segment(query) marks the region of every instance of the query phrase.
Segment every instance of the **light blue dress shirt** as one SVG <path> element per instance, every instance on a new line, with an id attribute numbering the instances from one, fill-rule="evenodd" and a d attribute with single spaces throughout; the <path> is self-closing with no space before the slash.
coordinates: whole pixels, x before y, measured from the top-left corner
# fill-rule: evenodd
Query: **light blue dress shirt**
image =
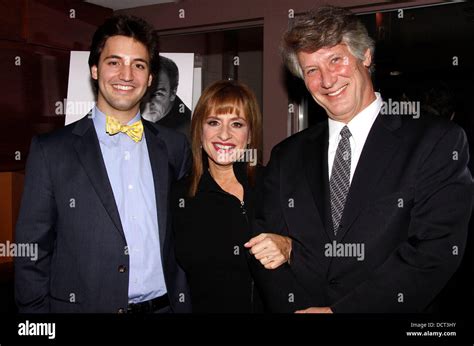
<path id="1" fill-rule="evenodd" d="M 123 132 L 112 135 L 106 134 L 106 116 L 95 106 L 92 113 L 93 121 L 100 145 L 101 150 L 119 213 L 123 230 L 125 235 L 129 257 L 129 289 L 128 293 L 129 303 L 136 303 L 146 301 L 167 293 L 164 277 L 161 258 L 157 210 L 156 203 L 155 190 L 151 165 L 144 133 L 141 141 L 135 142 Z M 139 111 L 136 116 L 128 123 L 129 125 L 141 119 Z"/>

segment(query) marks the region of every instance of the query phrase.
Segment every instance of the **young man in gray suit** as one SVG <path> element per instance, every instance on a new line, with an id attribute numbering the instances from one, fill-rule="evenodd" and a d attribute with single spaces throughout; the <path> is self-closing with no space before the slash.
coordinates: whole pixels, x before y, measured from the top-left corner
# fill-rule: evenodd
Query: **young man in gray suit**
<path id="1" fill-rule="evenodd" d="M 35 137 L 32 142 L 26 169 L 25 187 L 16 232 L 16 242 L 38 244 L 39 254 L 36 261 L 20 258 L 15 259 L 15 294 L 19 311 L 27 313 L 70 312 L 84 313 L 188 312 L 190 305 L 185 277 L 175 260 L 172 235 L 169 229 L 168 194 L 171 182 L 182 177 L 189 168 L 189 149 L 185 136 L 142 119 L 139 110 L 140 101 L 154 78 L 153 67 L 157 58 L 156 43 L 151 27 L 141 19 L 127 16 L 116 16 L 107 20 L 96 32 L 93 38 L 89 60 L 91 74 L 97 93 L 97 105 L 82 119 L 53 133 Z"/>

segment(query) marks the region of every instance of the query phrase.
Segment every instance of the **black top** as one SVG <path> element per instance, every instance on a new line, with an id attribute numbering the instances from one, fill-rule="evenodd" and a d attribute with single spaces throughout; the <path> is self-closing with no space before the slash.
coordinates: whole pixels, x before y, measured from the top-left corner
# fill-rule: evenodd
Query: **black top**
<path id="1" fill-rule="evenodd" d="M 173 129 L 184 134 L 187 138 L 190 142 L 190 131 L 191 115 L 191 111 L 177 95 L 173 105 L 173 106 L 167 114 L 161 119 L 157 121 L 157 124 Z"/>
<path id="2" fill-rule="evenodd" d="M 256 195 L 255 189 L 249 187 L 244 163 L 234 163 L 234 171 L 237 178 L 244 188 L 244 199 L 243 203 L 236 197 L 224 191 L 215 181 L 206 169 L 202 177 L 196 194 L 193 198 L 189 198 L 189 179 L 181 180 L 174 186 L 172 194 L 172 210 L 177 260 L 186 273 L 191 292 L 192 312 L 205 313 L 246 313 L 260 310 L 260 300 L 254 288 L 254 284 L 248 266 L 249 253 L 243 244 L 251 238 L 251 225 Z"/>

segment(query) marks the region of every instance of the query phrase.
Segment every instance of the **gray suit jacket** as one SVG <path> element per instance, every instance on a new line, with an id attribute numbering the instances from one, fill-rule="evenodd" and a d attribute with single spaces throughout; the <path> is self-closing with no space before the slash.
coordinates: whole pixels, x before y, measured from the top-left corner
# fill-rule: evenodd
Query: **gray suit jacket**
<path id="1" fill-rule="evenodd" d="M 24 191 L 15 235 L 17 243 L 37 243 L 39 248 L 38 258 L 35 262 L 25 257 L 15 258 L 15 296 L 19 311 L 24 313 L 73 312 L 85 313 L 94 312 L 114 313 L 127 308 L 129 277 L 128 273 L 129 259 L 125 251 L 126 240 L 92 120 L 87 116 L 77 122 L 52 133 L 35 137 L 32 142 L 27 164 Z M 190 165 L 189 146 L 184 136 L 176 132 L 143 120 L 155 187 L 159 224 L 159 235 L 164 275 L 172 309 L 176 312 L 190 312 L 189 294 L 184 274 L 175 261 L 173 240 L 170 225 L 168 196 L 171 183 L 185 175 Z"/>

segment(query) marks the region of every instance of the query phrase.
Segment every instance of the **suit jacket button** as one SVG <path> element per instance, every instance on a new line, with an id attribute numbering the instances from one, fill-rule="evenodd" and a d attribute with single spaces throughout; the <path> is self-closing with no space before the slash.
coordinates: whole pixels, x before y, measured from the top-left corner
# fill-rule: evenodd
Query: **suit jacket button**
<path id="1" fill-rule="evenodd" d="M 121 314 L 125 313 L 125 310 L 123 308 L 119 308 L 118 311 L 119 314 Z"/>
<path id="2" fill-rule="evenodd" d="M 122 265 L 121 264 L 118 268 L 119 273 L 125 273 L 126 271 L 126 266 Z"/>

